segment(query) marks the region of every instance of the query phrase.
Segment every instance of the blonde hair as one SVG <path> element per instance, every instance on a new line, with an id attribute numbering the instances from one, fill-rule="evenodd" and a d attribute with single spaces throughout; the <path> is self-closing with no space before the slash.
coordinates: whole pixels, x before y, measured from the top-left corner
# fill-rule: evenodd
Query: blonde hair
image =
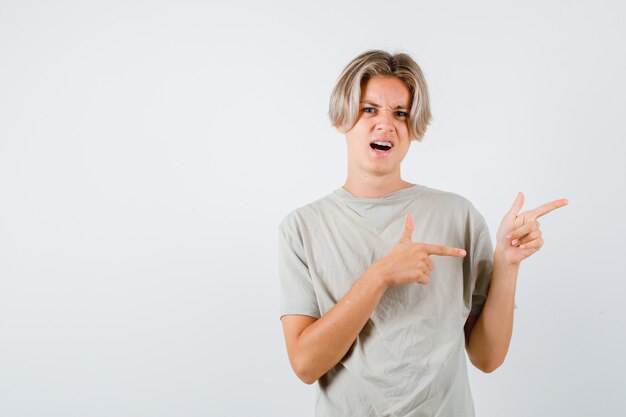
<path id="1" fill-rule="evenodd" d="M 347 65 L 341 74 L 334 88 L 330 98 L 329 115 L 332 125 L 343 133 L 349 131 L 355 124 L 359 116 L 359 104 L 361 97 L 361 89 L 368 80 L 375 76 L 395 77 L 402 81 L 407 87 L 411 96 L 411 106 L 407 122 L 411 138 L 421 141 L 431 119 L 428 90 L 424 76 L 419 66 L 409 55 L 402 53 L 393 55 L 387 52 L 379 50 L 370 50 L 358 56 Z"/>

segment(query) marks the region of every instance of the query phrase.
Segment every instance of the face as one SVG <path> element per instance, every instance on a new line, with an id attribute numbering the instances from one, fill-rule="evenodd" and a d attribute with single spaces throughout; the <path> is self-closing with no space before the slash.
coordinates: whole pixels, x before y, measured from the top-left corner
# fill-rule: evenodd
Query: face
<path id="1" fill-rule="evenodd" d="M 409 89 L 402 81 L 394 77 L 375 76 L 368 80 L 361 90 L 361 96 L 358 119 L 355 124 L 346 134 L 348 153 L 349 168 L 355 175 L 380 176 L 392 174 L 400 175 L 400 165 L 410 147 L 410 140 L 408 124 L 411 99 Z"/>

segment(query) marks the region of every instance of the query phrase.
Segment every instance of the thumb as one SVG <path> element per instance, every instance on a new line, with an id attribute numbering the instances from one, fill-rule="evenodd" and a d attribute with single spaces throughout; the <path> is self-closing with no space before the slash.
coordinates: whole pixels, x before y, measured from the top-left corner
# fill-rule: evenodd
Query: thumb
<path id="1" fill-rule="evenodd" d="M 518 215 L 523 205 L 524 201 L 524 196 L 522 192 L 518 192 L 517 196 L 512 206 L 507 214 L 509 215 L 516 216 Z"/>
<path id="2" fill-rule="evenodd" d="M 399 241 L 399 243 L 404 243 L 411 242 L 412 240 L 412 234 L 414 229 L 414 225 L 413 220 L 410 214 L 407 213 L 405 216 L 405 227 L 401 237 Z"/>

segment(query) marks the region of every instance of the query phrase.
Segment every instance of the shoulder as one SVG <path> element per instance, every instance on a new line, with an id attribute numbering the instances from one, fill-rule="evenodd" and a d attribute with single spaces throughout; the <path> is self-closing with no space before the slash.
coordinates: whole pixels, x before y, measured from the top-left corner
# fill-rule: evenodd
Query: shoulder
<path id="1" fill-rule="evenodd" d="M 453 192 L 445 191 L 427 187 L 424 187 L 421 196 L 428 202 L 438 207 L 438 209 L 448 209 L 456 211 L 468 211 L 477 212 L 476 208 L 469 199 L 459 194 Z"/>
<path id="2" fill-rule="evenodd" d="M 333 192 L 325 196 L 303 206 L 297 208 L 291 211 L 284 217 L 279 226 L 279 229 L 284 232 L 299 232 L 304 228 L 309 227 L 319 222 L 323 217 L 327 216 L 337 209 L 338 203 Z"/>
<path id="3" fill-rule="evenodd" d="M 480 230 L 487 229 L 486 221 L 474 204 L 467 198 L 457 193 L 425 187 L 423 194 L 424 200 L 438 216 L 445 216 L 461 226 L 475 230 Z"/>

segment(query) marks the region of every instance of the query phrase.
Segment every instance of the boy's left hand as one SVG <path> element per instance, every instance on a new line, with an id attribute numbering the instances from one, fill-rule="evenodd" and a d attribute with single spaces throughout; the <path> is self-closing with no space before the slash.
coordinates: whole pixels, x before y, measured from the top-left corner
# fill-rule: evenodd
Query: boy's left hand
<path id="1" fill-rule="evenodd" d="M 524 199 L 524 195 L 520 192 L 517 197 L 510 210 L 505 215 L 501 222 L 496 235 L 497 244 L 496 249 L 503 256 L 503 260 L 511 265 L 516 266 L 523 260 L 536 252 L 542 247 L 544 242 L 539 225 L 538 218 L 556 209 L 564 206 L 568 204 L 568 199 L 563 199 L 555 200 L 540 206 L 532 210 L 519 213 L 523 205 Z"/>

